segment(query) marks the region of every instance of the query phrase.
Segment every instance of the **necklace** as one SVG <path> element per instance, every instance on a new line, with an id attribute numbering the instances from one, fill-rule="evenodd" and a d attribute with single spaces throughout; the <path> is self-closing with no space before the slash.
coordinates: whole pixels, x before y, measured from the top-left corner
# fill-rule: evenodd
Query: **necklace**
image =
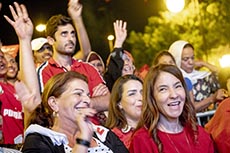
<path id="1" fill-rule="evenodd" d="M 173 147 L 177 153 L 180 153 L 179 149 L 178 149 L 173 141 L 167 131 L 169 130 L 165 130 L 167 129 L 161 124 L 158 124 L 161 130 L 162 128 L 163 131 L 166 135 L 170 142 L 170 143 Z M 184 133 L 187 145 L 188 145 L 190 153 L 192 153 L 191 147 L 186 133 L 184 129 L 182 132 Z"/>

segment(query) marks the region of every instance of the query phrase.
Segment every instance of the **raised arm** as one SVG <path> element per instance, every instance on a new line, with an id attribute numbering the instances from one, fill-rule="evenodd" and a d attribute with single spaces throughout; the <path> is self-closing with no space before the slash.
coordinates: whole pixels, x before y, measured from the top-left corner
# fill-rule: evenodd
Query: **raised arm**
<path id="1" fill-rule="evenodd" d="M 26 7 L 23 5 L 19 5 L 18 3 L 14 2 L 15 9 L 10 5 L 9 7 L 13 18 L 12 20 L 7 16 L 4 15 L 5 18 L 9 23 L 14 28 L 19 40 L 19 44 L 20 48 L 19 47 L 20 61 L 20 66 L 21 80 L 24 84 L 25 85 L 19 84 L 16 85 L 16 91 L 20 91 L 19 92 L 18 96 L 22 103 L 24 108 L 24 120 L 27 121 L 28 114 L 36 108 L 36 107 L 41 101 L 37 76 L 33 59 L 32 51 L 31 46 L 31 39 L 33 32 L 33 25 L 28 15 Z"/>
<path id="2" fill-rule="evenodd" d="M 216 67 L 216 66 L 204 61 L 200 60 L 199 61 L 195 61 L 195 66 L 201 68 L 201 67 L 205 67 L 209 69 L 211 72 L 218 73 L 219 71 L 218 67 Z"/>
<path id="3" fill-rule="evenodd" d="M 74 56 L 75 58 L 85 60 L 87 56 L 91 50 L 91 46 L 87 32 L 83 22 L 82 15 L 81 16 L 83 7 L 79 2 L 79 0 L 70 0 L 68 4 L 68 12 L 73 21 L 74 25 L 76 29 L 79 42 L 80 46 L 80 51 Z"/>

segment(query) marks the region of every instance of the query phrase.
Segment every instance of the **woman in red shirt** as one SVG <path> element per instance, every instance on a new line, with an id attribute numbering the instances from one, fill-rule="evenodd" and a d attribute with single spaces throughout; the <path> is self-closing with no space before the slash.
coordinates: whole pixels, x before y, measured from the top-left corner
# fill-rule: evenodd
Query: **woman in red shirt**
<path id="1" fill-rule="evenodd" d="M 130 153 L 176 153 L 214 153 L 214 148 L 213 143 L 208 133 L 207 134 L 201 126 L 197 125 L 194 106 L 193 106 L 188 93 L 184 79 L 180 70 L 176 66 L 170 65 L 163 65 L 163 64 L 151 68 L 146 77 L 144 82 L 143 89 L 143 107 L 142 111 L 143 113 L 138 124 L 137 129 L 132 138 L 130 148 Z"/>

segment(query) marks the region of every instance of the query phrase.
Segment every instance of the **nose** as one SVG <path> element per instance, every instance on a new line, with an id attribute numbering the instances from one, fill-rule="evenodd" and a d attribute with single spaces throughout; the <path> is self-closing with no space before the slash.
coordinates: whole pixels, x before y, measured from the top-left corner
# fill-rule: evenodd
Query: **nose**
<path id="1" fill-rule="evenodd" d="M 173 89 L 170 89 L 169 93 L 170 91 L 169 95 L 170 93 L 170 98 L 175 99 L 178 97 L 176 90 L 172 88 Z"/>
<path id="2" fill-rule="evenodd" d="M 82 101 L 88 105 L 89 107 L 91 102 L 89 95 L 88 97 L 88 95 L 84 95 L 83 97 L 82 95 Z"/>
<path id="3" fill-rule="evenodd" d="M 74 42 L 74 41 L 76 37 L 74 34 L 70 33 L 68 35 L 68 40 Z"/>
<path id="4" fill-rule="evenodd" d="M 141 91 L 138 95 L 138 100 L 141 101 L 143 100 L 143 96 Z"/>
<path id="5" fill-rule="evenodd" d="M 193 58 L 189 58 L 189 61 L 188 61 L 191 66 L 194 62 L 194 59 Z"/>
<path id="6" fill-rule="evenodd" d="M 8 62 L 7 65 L 8 63 L 8 67 L 12 67 L 13 66 L 12 62 Z"/>

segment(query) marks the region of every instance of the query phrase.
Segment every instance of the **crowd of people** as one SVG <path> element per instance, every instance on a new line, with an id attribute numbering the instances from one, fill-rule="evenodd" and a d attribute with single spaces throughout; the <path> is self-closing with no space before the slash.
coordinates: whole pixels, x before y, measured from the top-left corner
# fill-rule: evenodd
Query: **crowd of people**
<path id="1" fill-rule="evenodd" d="M 127 22 L 118 19 L 113 23 L 115 36 L 114 48 L 107 60 L 106 65 L 97 51 L 92 51 L 89 39 L 82 18 L 83 5 L 77 0 L 69 0 L 67 10 L 69 17 L 61 14 L 53 15 L 47 22 L 45 36 L 33 39 L 33 24 L 30 18 L 25 5 L 15 2 L 9 8 L 13 17 L 4 16 L 8 23 L 14 28 L 19 40 L 19 64 L 16 58 L 0 50 L 0 113 L 2 120 L 0 128 L 2 134 L 0 147 L 4 151 L 34 153 L 94 153 L 98 152 L 115 153 L 192 153 L 203 153 L 227 152 L 230 147 L 228 130 L 229 98 L 230 91 L 220 88 L 218 80 L 218 68 L 204 61 L 196 61 L 194 47 L 189 42 L 182 40 L 175 41 L 168 50 L 160 51 L 153 59 L 152 64 L 145 75 L 140 75 L 134 64 L 134 59 L 129 51 L 125 50 L 123 46 L 127 36 Z M 205 119 L 202 126 L 197 123 L 196 112 L 217 109 L 210 121 Z M 78 38 L 80 50 L 74 55 Z M 197 67 L 206 67 L 209 71 L 202 71 L 195 69 Z M 230 82 L 226 80 L 227 88 Z"/>

